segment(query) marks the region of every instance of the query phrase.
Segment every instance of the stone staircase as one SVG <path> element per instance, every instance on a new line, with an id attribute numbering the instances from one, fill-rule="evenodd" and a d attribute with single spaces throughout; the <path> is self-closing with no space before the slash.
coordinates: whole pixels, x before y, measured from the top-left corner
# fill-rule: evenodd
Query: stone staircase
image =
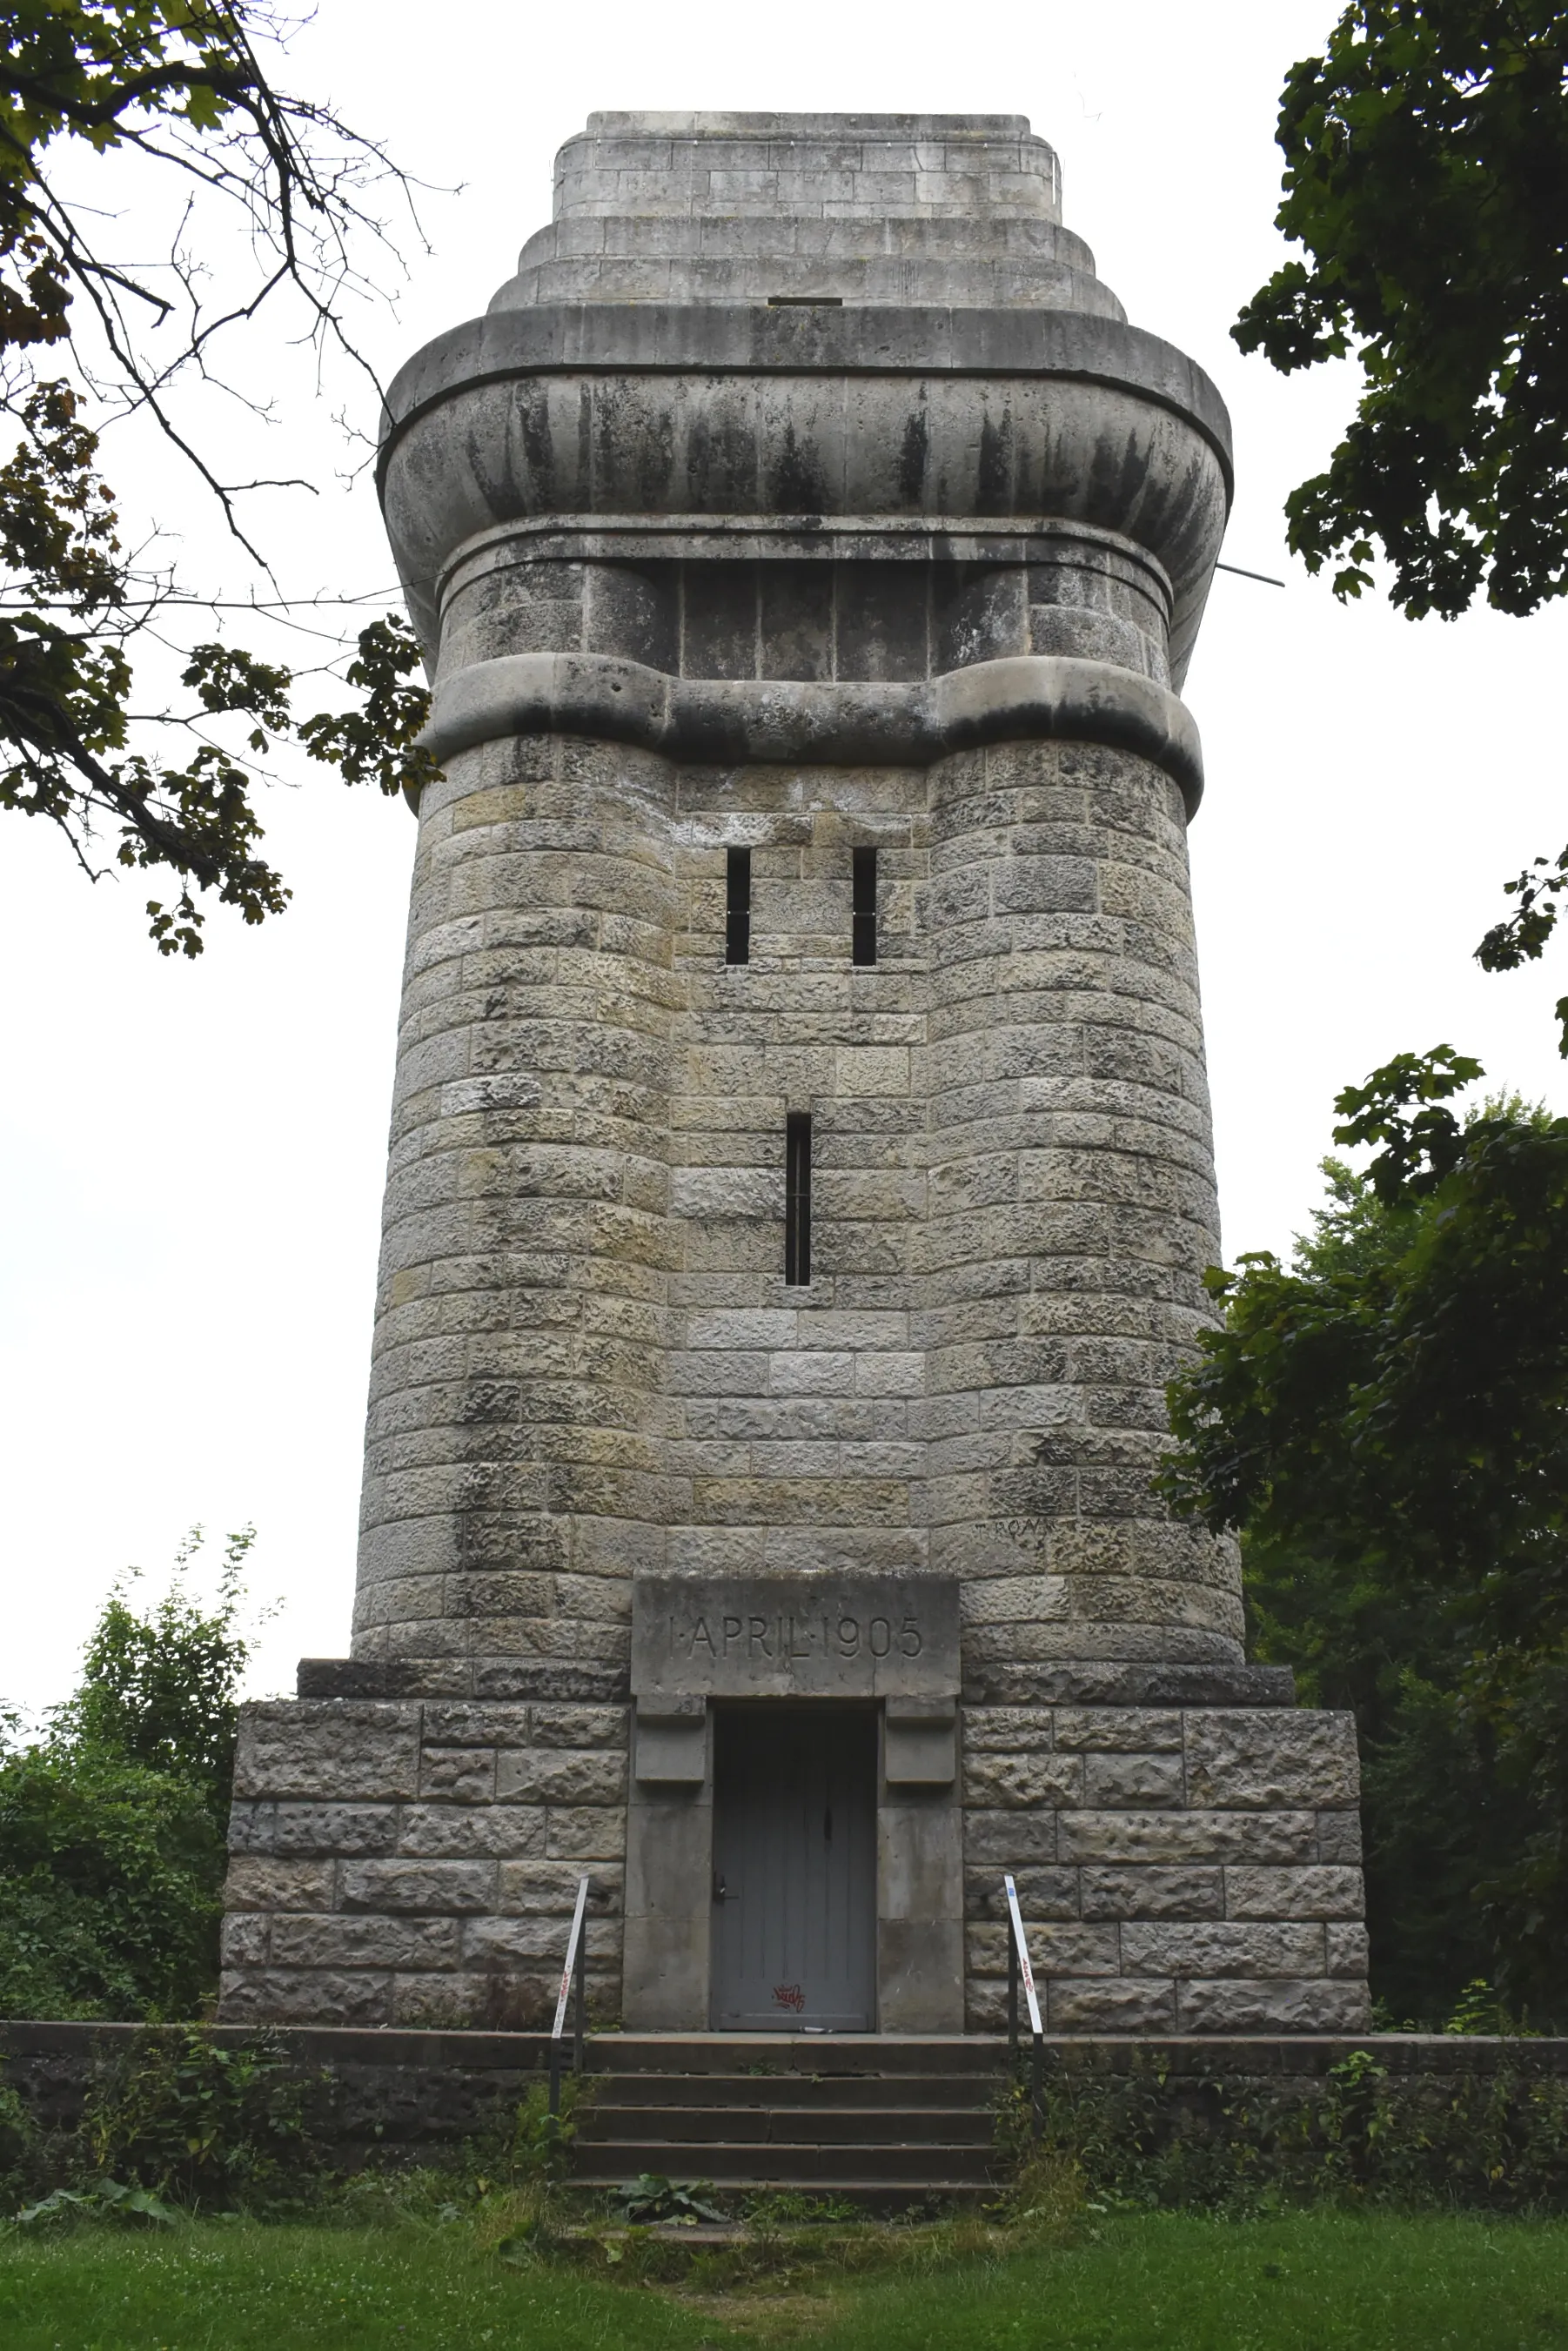
<path id="1" fill-rule="evenodd" d="M 1008 2075 L 1005 2041 L 980 2037 L 831 2036 L 727 2033 L 594 2036 L 588 2044 L 586 2068 L 593 2087 L 580 2114 L 573 2177 L 579 2185 L 609 2189 L 650 2171 L 678 2180 L 706 2179 L 723 2190 L 827 2195 L 876 2210 L 916 2204 L 980 2201 L 997 2192 L 992 2144 L 995 2103 Z"/>

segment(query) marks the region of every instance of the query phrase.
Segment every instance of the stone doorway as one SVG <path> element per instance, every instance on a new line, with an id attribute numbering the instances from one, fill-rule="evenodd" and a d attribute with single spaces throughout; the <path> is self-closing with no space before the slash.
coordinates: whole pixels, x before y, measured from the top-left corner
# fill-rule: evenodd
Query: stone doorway
<path id="1" fill-rule="evenodd" d="M 715 1708 L 713 1872 L 712 2021 L 715 2030 L 873 2032 L 876 2026 L 877 1722 L 872 1708 L 784 1704 Z"/>

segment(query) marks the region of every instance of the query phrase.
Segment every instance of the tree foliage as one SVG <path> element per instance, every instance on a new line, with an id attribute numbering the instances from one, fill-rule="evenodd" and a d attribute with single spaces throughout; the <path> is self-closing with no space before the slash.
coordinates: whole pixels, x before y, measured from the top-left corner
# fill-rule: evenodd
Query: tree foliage
<path id="1" fill-rule="evenodd" d="M 57 1718 L 57 1730 L 73 1744 L 116 1756 L 193 1784 L 215 1813 L 226 1819 L 237 1719 L 237 1693 L 252 1647 L 244 1629 L 246 1559 L 255 1537 L 248 1527 L 227 1539 L 214 1605 L 205 1609 L 186 1591 L 185 1572 L 202 1547 L 202 1531 L 194 1528 L 180 1549 L 169 1590 L 143 1616 L 134 1613 L 123 1584 L 112 1590 L 87 1646 L 79 1687 Z"/>
<path id="2" fill-rule="evenodd" d="M 1479 1065 L 1442 1048 L 1397 1060 L 1339 1098 L 1338 1141 L 1377 1147 L 1364 1176 L 1331 1163 L 1332 1200 L 1289 1268 L 1264 1253 L 1207 1278 L 1227 1318 L 1170 1391 L 1175 1447 L 1159 1481 L 1176 1510 L 1244 1533 L 1254 1632 L 1262 1653 L 1299 1665 L 1312 1695 L 1354 1708 L 1365 1749 L 1375 1969 L 1388 1997 L 1440 2015 L 1470 1975 L 1491 1973 L 1514 2000 L 1562 2014 L 1568 1930 L 1568 1122 L 1500 1102 L 1462 1121 L 1449 1105 Z"/>
<path id="3" fill-rule="evenodd" d="M 0 474 L 0 807 L 51 820 L 95 879 L 105 833 L 118 865 L 166 877 L 175 894 L 147 901 L 151 934 L 162 952 L 200 953 L 205 893 L 255 924 L 284 909 L 290 893 L 263 853 L 255 784 L 277 739 L 295 732 L 309 756 L 391 793 L 424 782 L 434 764 L 415 740 L 429 709 L 423 687 L 409 680 L 419 653 L 401 618 L 382 618 L 361 631 L 344 682 L 363 697 L 356 708 L 295 720 L 292 672 L 212 635 L 179 636 L 192 608 L 217 621 L 221 604 L 128 551 L 115 494 L 98 470 L 104 420 L 136 415 L 157 425 L 216 498 L 240 549 L 267 570 L 242 519 L 243 492 L 271 485 L 234 481 L 190 434 L 175 398 L 183 377 L 213 381 L 221 337 L 285 292 L 303 304 L 306 333 L 347 349 L 342 301 L 359 285 L 351 251 L 379 226 L 364 207 L 366 188 L 394 174 L 384 155 L 319 105 L 277 90 L 261 58 L 281 27 L 265 0 L 0 0 L 0 409 L 19 436 Z M 243 232 L 252 275 L 214 311 L 204 303 L 204 261 L 183 241 L 155 267 L 99 250 L 100 218 L 62 191 L 70 158 L 117 152 L 152 168 L 155 181 L 189 186 L 185 238 L 225 205 Z M 144 652 L 175 648 L 182 698 L 139 716 L 133 699 Z"/>
<path id="4" fill-rule="evenodd" d="M 1278 225 L 1309 257 L 1287 262 L 1243 309 L 1234 337 L 1284 372 L 1353 354 L 1365 379 L 1358 410 L 1323 472 L 1292 491 L 1287 505 L 1290 544 L 1313 572 L 1333 562 L 1335 593 L 1352 597 L 1372 583 L 1368 565 L 1379 546 L 1392 566 L 1391 599 L 1411 615 L 1458 615 L 1479 595 L 1507 613 L 1527 614 L 1568 586 L 1568 8 L 1561 0 L 1352 0 L 1320 56 L 1292 67 L 1282 95 L 1277 136 L 1286 162 Z"/>
<path id="5" fill-rule="evenodd" d="M 202 1546 L 195 1529 L 179 1553 L 170 1591 L 142 1615 L 135 1613 L 122 1585 L 111 1592 L 87 1646 L 79 1685 L 37 1740 L 0 1744 L 0 2015 L 176 2019 L 196 2017 L 214 1993 L 239 1684 L 248 1657 L 242 1578 L 251 1531 L 229 1537 L 214 1603 L 205 1608 L 187 1592 L 184 1574 Z"/>

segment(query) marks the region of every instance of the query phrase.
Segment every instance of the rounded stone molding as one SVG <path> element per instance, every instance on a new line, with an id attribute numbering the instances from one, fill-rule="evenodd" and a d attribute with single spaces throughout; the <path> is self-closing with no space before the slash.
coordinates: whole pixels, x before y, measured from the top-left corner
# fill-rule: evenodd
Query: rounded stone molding
<path id="1" fill-rule="evenodd" d="M 1202 796 L 1202 758 L 1197 726 L 1181 700 L 1148 677 L 1100 662 L 1032 654 L 983 662 L 915 684 L 685 679 L 611 656 L 532 653 L 473 663 L 438 684 L 424 742 L 439 759 L 497 738 L 549 732 L 632 744 L 685 760 L 927 765 L 953 752 L 1011 739 L 1098 742 L 1142 754 L 1178 783 L 1189 819 Z"/>

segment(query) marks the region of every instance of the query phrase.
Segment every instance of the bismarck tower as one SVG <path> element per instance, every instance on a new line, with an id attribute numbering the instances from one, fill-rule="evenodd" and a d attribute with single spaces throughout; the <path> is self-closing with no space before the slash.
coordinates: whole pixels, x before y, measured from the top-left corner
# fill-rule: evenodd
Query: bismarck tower
<path id="1" fill-rule="evenodd" d="M 1202 785 L 1198 737 L 1178 695 L 1224 528 L 1231 477 L 1227 412 L 1192 361 L 1132 326 L 1060 214 L 1056 157 L 1018 116 L 599 115 L 560 152 L 553 214 L 489 308 L 413 358 L 390 392 L 380 467 L 386 519 L 435 684 L 430 738 L 445 768 L 420 805 L 368 1433 L 353 1656 L 303 1666 L 298 1699 L 247 1710 L 237 1779 L 224 2015 L 368 2023 L 529 2022 L 559 1964 L 578 1876 L 591 1874 L 591 1984 L 599 2011 L 643 2030 L 780 2026 L 921 2033 L 995 2028 L 1006 1976 L 999 1876 L 1015 1870 L 1052 2032 L 1359 2030 L 1367 2017 L 1351 1720 L 1295 1708 L 1288 1673 L 1247 1666 L 1235 1549 L 1165 1516 L 1148 1483 L 1163 1438 L 1163 1387 L 1209 1313 L 1200 1275 L 1219 1252 L 1185 835 Z"/>

